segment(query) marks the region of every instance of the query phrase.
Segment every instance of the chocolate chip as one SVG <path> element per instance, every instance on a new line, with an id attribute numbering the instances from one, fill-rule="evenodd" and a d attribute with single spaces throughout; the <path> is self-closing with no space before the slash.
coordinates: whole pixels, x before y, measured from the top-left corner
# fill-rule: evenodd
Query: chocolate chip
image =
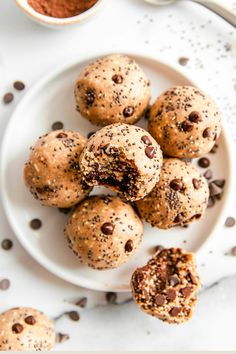
<path id="1" fill-rule="evenodd" d="M 66 215 L 70 213 L 72 209 L 73 208 L 58 208 L 59 212 L 60 212 Z"/>
<path id="2" fill-rule="evenodd" d="M 195 111 L 194 111 L 190 113 L 188 118 L 191 122 L 196 123 L 200 122 L 201 120 L 201 116 L 199 112 Z"/>
<path id="3" fill-rule="evenodd" d="M 123 111 L 124 118 L 125 117 L 127 118 L 130 117 L 134 114 L 134 107 L 130 106 L 126 107 Z"/>
<path id="4" fill-rule="evenodd" d="M 174 317 L 175 317 L 181 312 L 181 308 L 177 307 L 173 307 L 170 312 L 170 315 Z"/>
<path id="5" fill-rule="evenodd" d="M 60 133 L 56 136 L 56 138 L 61 139 L 67 138 L 68 136 L 66 133 L 62 132 Z"/>
<path id="6" fill-rule="evenodd" d="M 115 82 L 113 83 L 120 84 L 123 82 L 123 77 L 120 75 L 116 74 L 112 76 L 112 80 Z"/>
<path id="7" fill-rule="evenodd" d="M 189 58 L 185 57 L 180 57 L 178 60 L 179 64 L 183 66 L 186 66 L 189 61 Z"/>
<path id="8" fill-rule="evenodd" d="M 15 81 L 13 84 L 13 86 L 16 90 L 21 91 L 25 89 L 25 84 L 23 82 L 19 81 Z"/>
<path id="9" fill-rule="evenodd" d="M 215 144 L 211 150 L 210 149 L 210 153 L 214 153 L 213 154 L 217 152 L 218 146 L 219 148 L 218 144 Z"/>
<path id="10" fill-rule="evenodd" d="M 212 181 L 214 184 L 221 188 L 223 188 L 225 184 L 225 179 L 220 179 Z"/>
<path id="11" fill-rule="evenodd" d="M 6 93 L 3 97 L 3 102 L 6 104 L 8 104 L 12 102 L 14 98 L 14 95 L 11 93 Z"/>
<path id="12" fill-rule="evenodd" d="M 125 252 L 132 252 L 133 248 L 133 241 L 132 240 L 128 240 L 125 245 Z"/>
<path id="13" fill-rule="evenodd" d="M 170 182 L 170 186 L 173 190 L 178 191 L 183 189 L 183 183 L 181 179 L 175 179 Z"/>
<path id="14" fill-rule="evenodd" d="M 145 152 L 146 156 L 150 159 L 153 159 L 155 155 L 155 148 L 152 146 L 148 146 L 145 148 Z"/>
<path id="15" fill-rule="evenodd" d="M 2 249 L 6 250 L 10 250 L 13 246 L 13 244 L 12 240 L 8 239 L 4 239 L 1 243 L 1 245 Z"/>
<path id="16" fill-rule="evenodd" d="M 51 127 L 52 130 L 54 131 L 63 129 L 64 125 L 62 122 L 58 121 L 57 121 L 53 123 Z"/>
<path id="17" fill-rule="evenodd" d="M 15 323 L 12 327 L 12 331 L 17 334 L 21 333 L 22 332 L 24 328 L 23 327 L 20 323 Z"/>
<path id="18" fill-rule="evenodd" d="M 0 290 L 7 290 L 10 286 L 10 281 L 7 279 L 2 279 L 0 282 Z"/>
<path id="19" fill-rule="evenodd" d="M 76 302 L 76 305 L 82 308 L 85 308 L 87 304 L 88 299 L 86 298 L 88 297 L 84 297 L 80 299 Z"/>
<path id="20" fill-rule="evenodd" d="M 79 321 L 80 317 L 79 313 L 76 311 L 68 311 L 70 312 L 66 312 L 66 313 L 72 321 Z"/>
<path id="21" fill-rule="evenodd" d="M 63 343 L 71 338 L 69 336 L 68 334 L 58 333 L 56 335 L 56 342 L 59 343 Z"/>
<path id="22" fill-rule="evenodd" d="M 164 248 L 162 245 L 158 245 L 154 247 L 154 253 L 156 254 L 162 251 Z"/>
<path id="23" fill-rule="evenodd" d="M 209 184 L 209 188 L 210 196 L 213 197 L 221 194 L 222 192 L 222 188 L 217 186 L 214 182 L 210 182 Z"/>
<path id="24" fill-rule="evenodd" d="M 169 278 L 169 282 L 171 286 L 175 286 L 179 284 L 180 282 L 180 280 L 178 276 L 176 275 L 171 275 Z"/>
<path id="25" fill-rule="evenodd" d="M 184 214 L 183 213 L 179 213 L 179 215 L 178 213 L 174 220 L 174 223 L 178 223 L 183 221 L 184 219 Z"/>
<path id="26" fill-rule="evenodd" d="M 225 222 L 225 226 L 227 227 L 231 227 L 235 226 L 235 219 L 232 217 L 227 217 L 227 218 Z"/>
<path id="27" fill-rule="evenodd" d="M 231 250 L 231 255 L 236 256 L 236 247 L 234 246 Z"/>
<path id="28" fill-rule="evenodd" d="M 26 324 L 31 325 L 35 325 L 36 324 L 36 320 L 34 316 L 30 315 L 31 316 L 27 316 L 24 320 Z"/>
<path id="29" fill-rule="evenodd" d="M 213 178 L 213 173 L 211 169 L 209 169 L 204 173 L 204 177 L 209 180 Z"/>
<path id="30" fill-rule="evenodd" d="M 210 196 L 208 200 L 207 208 L 210 208 L 214 206 L 215 204 L 215 199 L 214 198 Z"/>
<path id="31" fill-rule="evenodd" d="M 209 127 L 207 128 L 203 131 L 203 138 L 207 138 L 211 137 L 211 130 Z"/>
<path id="32" fill-rule="evenodd" d="M 167 299 L 171 301 L 175 300 L 176 296 L 176 291 L 173 289 L 168 289 L 167 292 Z"/>
<path id="33" fill-rule="evenodd" d="M 114 226 L 112 223 L 106 222 L 108 223 L 104 223 L 101 227 L 101 231 L 106 235 L 110 235 L 113 234 Z"/>
<path id="34" fill-rule="evenodd" d="M 192 289 L 192 288 L 188 286 L 186 286 L 186 287 L 181 289 L 181 291 L 183 295 L 185 298 L 189 297 L 190 293 L 191 295 Z"/>
<path id="35" fill-rule="evenodd" d="M 110 292 L 106 293 L 106 300 L 108 304 L 115 304 L 117 300 L 117 294 L 114 292 Z"/>
<path id="36" fill-rule="evenodd" d="M 87 137 L 88 139 L 96 133 L 97 132 L 89 132 L 87 135 Z"/>
<path id="37" fill-rule="evenodd" d="M 30 223 L 30 227 L 34 230 L 37 230 L 41 228 L 42 224 L 41 220 L 39 219 L 32 219 Z"/>
<path id="38" fill-rule="evenodd" d="M 193 124 L 187 120 L 183 121 L 181 125 L 182 129 L 184 132 L 188 132 L 192 131 L 193 127 Z"/>
<path id="39" fill-rule="evenodd" d="M 145 144 L 149 146 L 150 145 L 152 145 L 152 143 L 149 137 L 147 136 L 142 136 L 141 139 L 144 143 Z"/>
<path id="40" fill-rule="evenodd" d="M 194 188 L 194 189 L 198 190 L 200 188 L 201 182 L 201 181 L 195 178 L 193 178 L 192 181 Z"/>
<path id="41" fill-rule="evenodd" d="M 206 168 L 210 166 L 210 160 L 208 158 L 204 157 L 200 158 L 198 161 L 198 165 L 202 168 Z"/>
<path id="42" fill-rule="evenodd" d="M 88 106 L 92 106 L 93 102 L 94 104 L 95 98 L 95 92 L 91 89 L 87 89 L 85 95 L 85 101 Z"/>
<path id="43" fill-rule="evenodd" d="M 160 294 L 159 294 L 155 296 L 155 303 L 159 306 L 163 306 L 165 302 L 165 296 L 164 296 Z"/>

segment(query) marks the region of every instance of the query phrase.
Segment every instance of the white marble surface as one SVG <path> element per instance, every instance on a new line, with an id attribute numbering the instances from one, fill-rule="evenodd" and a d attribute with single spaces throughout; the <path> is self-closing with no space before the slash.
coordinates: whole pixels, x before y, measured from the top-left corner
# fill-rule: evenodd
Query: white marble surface
<path id="1" fill-rule="evenodd" d="M 184 71 L 192 76 L 217 99 L 231 128 L 234 142 L 231 149 L 236 149 L 236 32 L 231 26 L 198 5 L 183 0 L 172 6 L 157 8 L 147 4 L 140 0 L 106 0 L 104 6 L 94 18 L 78 27 L 61 31 L 48 30 L 33 23 L 23 15 L 12 0 L 2 0 L 0 4 L 0 97 L 11 88 L 12 81 L 20 78 L 26 83 L 28 88 L 51 69 L 73 58 L 79 58 L 81 54 L 102 50 L 112 50 L 117 51 L 137 49 L 153 54 L 158 58 L 176 63 L 181 55 L 190 58 L 188 65 L 184 67 Z M 126 350 L 144 349 L 149 350 L 235 350 L 236 290 L 236 257 L 223 255 L 236 245 L 236 235 L 235 228 L 225 228 L 223 225 L 221 230 L 198 256 L 199 269 L 203 280 L 204 287 L 194 316 L 190 322 L 181 326 L 169 326 L 138 311 L 133 303 L 116 306 L 106 305 L 104 294 L 78 288 L 57 278 L 38 265 L 19 245 L 5 218 L 3 209 L 0 204 L 0 239 L 11 238 L 14 242 L 14 248 L 10 251 L 0 250 L 0 279 L 9 278 L 12 286 L 6 291 L 0 291 L 0 312 L 10 307 L 22 305 L 40 308 L 53 318 L 64 311 L 79 310 L 81 317 L 80 322 L 73 322 L 65 316 L 56 322 L 57 330 L 70 335 L 70 341 L 57 345 L 56 350 L 107 350 L 111 349 Z M 8 120 L 16 104 L 24 93 L 18 93 L 15 102 L 8 106 L 0 105 L 0 140 L 2 137 Z M 88 307 L 82 310 L 70 303 L 83 296 L 88 296 Z M 230 206 L 230 214 L 236 218 L 236 203 Z M 236 9 L 236 1 L 223 1 L 230 5 Z M 119 302 L 130 296 L 125 294 L 118 296 Z"/>

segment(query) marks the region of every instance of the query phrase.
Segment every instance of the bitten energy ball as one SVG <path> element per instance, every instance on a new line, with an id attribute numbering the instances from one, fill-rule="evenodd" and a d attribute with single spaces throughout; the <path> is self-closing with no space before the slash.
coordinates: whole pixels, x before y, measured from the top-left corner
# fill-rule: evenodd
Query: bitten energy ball
<path id="1" fill-rule="evenodd" d="M 153 189 L 158 180 L 162 163 L 162 153 L 158 145 L 148 132 L 141 128 L 136 126 L 118 123 L 104 127 L 90 138 L 83 151 L 80 158 L 80 167 L 87 183 L 92 186 L 102 185 L 120 193 L 128 200 L 136 200 L 142 198 Z"/>
<path id="2" fill-rule="evenodd" d="M 148 130 L 160 145 L 162 150 L 165 155 L 173 157 L 184 157 L 188 158 L 197 157 L 209 152 L 213 148 L 215 141 L 219 136 L 221 131 L 221 115 L 218 108 L 213 100 L 203 92 L 194 87 L 188 86 L 178 86 L 168 90 L 158 97 L 150 111 L 149 125 Z"/>
<path id="3" fill-rule="evenodd" d="M 75 96 L 77 108 L 81 115 L 89 120 L 93 123 L 99 125 L 106 125 L 119 122 L 124 123 L 133 124 L 141 118 L 148 106 L 150 99 L 150 94 L 149 81 L 142 70 L 134 60 L 124 55 L 115 54 L 99 59 L 84 69 L 79 78 L 76 84 L 75 91 Z"/>
<path id="4" fill-rule="evenodd" d="M 136 202 L 137 207 L 141 217 L 153 226 L 166 229 L 176 226 L 188 224 L 195 220 L 200 220 L 203 216 L 207 206 L 209 195 L 209 189 L 206 179 L 201 175 L 196 167 L 190 163 L 177 159 L 171 158 L 169 159 L 164 159 L 163 167 L 161 172 L 159 181 L 151 192 L 144 198 Z"/>
<path id="5" fill-rule="evenodd" d="M 82 175 L 79 166 L 79 157 L 87 139 L 76 132 L 58 130 L 45 135 L 39 139 L 31 151 L 28 162 L 25 164 L 24 175 L 26 185 L 34 197 L 44 205 L 56 207 L 70 207 L 76 204 L 84 198 L 92 189 L 82 181 Z"/>
<path id="6" fill-rule="evenodd" d="M 68 241 L 70 248 L 83 264 L 99 270 L 116 268 L 128 261 L 131 256 L 135 253 L 138 248 L 142 238 L 143 232 L 143 224 L 130 205 L 124 202 L 120 198 L 113 196 L 103 196 L 93 196 L 88 198 L 81 202 L 77 208 L 70 217 L 65 229 L 65 235 Z"/>
<path id="7" fill-rule="evenodd" d="M 193 254 L 178 248 L 165 249 L 156 254 L 144 267 L 138 269 L 133 273 L 131 281 L 131 287 L 134 299 L 140 308 L 145 312 L 162 320 L 171 324 L 174 323 L 178 324 L 186 321 L 191 317 L 197 299 L 196 295 L 201 286 L 199 277 L 197 273 L 195 261 Z"/>
<path id="8" fill-rule="evenodd" d="M 54 324 L 46 316 L 37 310 L 30 308 L 18 307 L 20 308 L 13 308 L 1 314 L 0 315 L 0 351 L 49 351 L 54 347 L 55 339 Z"/>

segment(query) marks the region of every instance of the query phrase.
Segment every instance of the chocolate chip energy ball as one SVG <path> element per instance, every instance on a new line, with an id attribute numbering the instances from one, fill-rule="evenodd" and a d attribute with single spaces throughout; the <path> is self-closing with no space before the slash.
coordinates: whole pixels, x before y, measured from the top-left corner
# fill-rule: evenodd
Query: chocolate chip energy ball
<path id="1" fill-rule="evenodd" d="M 69 219 L 65 229 L 65 235 L 68 241 L 70 247 L 74 253 L 79 259 L 81 263 L 90 267 L 100 270 L 116 268 L 128 261 L 130 257 L 134 255 L 140 244 L 143 233 L 143 224 L 131 206 L 115 196 L 109 196 L 102 195 L 90 197 L 81 202 Z"/>
<path id="2" fill-rule="evenodd" d="M 178 324 L 187 321 L 192 315 L 195 304 L 197 299 L 196 295 L 201 287 L 200 279 L 197 273 L 194 255 L 192 253 L 188 253 L 184 250 L 179 248 L 165 249 L 156 254 L 144 267 L 136 269 L 132 276 L 131 283 L 131 287 L 134 299 L 140 308 L 146 313 L 156 317 L 161 320 L 171 324 L 174 323 Z"/>
<path id="3" fill-rule="evenodd" d="M 0 351 L 49 351 L 54 347 L 55 341 L 54 325 L 45 315 L 37 310 L 30 308 L 19 307 L 17 308 L 13 308 L 1 314 L 0 315 Z"/>
<path id="4" fill-rule="evenodd" d="M 148 129 L 151 134 L 157 141 L 160 145 L 164 154 L 173 157 L 180 157 L 190 158 L 197 157 L 209 152 L 213 148 L 215 141 L 219 136 L 221 131 L 221 115 L 217 106 L 213 100 L 203 92 L 194 87 L 188 86 L 177 86 L 168 90 L 158 97 L 150 111 L 149 125 Z"/>
<path id="5" fill-rule="evenodd" d="M 106 125 L 119 122 L 124 123 L 133 124 L 139 120 L 143 115 L 148 106 L 150 99 L 150 94 L 149 81 L 143 71 L 133 59 L 124 55 L 114 54 L 97 60 L 84 69 L 80 75 L 75 88 L 75 97 L 78 111 L 86 118 L 93 123 L 99 125 Z"/>
<path id="6" fill-rule="evenodd" d="M 92 189 L 82 181 L 82 176 L 79 165 L 79 157 L 87 139 L 77 132 L 58 130 L 45 135 L 38 140 L 33 148 L 31 148 L 31 152 L 28 161 L 25 166 L 24 175 L 26 185 L 34 197 L 44 205 L 64 208 L 73 206 L 83 199 Z"/>
<path id="7" fill-rule="evenodd" d="M 209 189 L 206 179 L 201 175 L 196 167 L 190 163 L 173 158 L 168 159 L 164 159 L 163 167 L 161 173 L 159 181 L 151 192 L 143 199 L 136 202 L 137 207 L 141 217 L 153 226 L 163 229 L 167 229 L 176 226 L 185 225 L 202 218 L 207 207 L 209 195 Z"/>
<path id="8" fill-rule="evenodd" d="M 102 185 L 122 194 L 128 200 L 136 200 L 142 198 L 153 189 L 158 180 L 162 163 L 162 153 L 159 146 L 149 133 L 139 127 L 131 125 L 117 123 L 103 128 L 94 134 L 88 141 L 80 157 L 80 167 L 87 183 L 92 186 Z"/>

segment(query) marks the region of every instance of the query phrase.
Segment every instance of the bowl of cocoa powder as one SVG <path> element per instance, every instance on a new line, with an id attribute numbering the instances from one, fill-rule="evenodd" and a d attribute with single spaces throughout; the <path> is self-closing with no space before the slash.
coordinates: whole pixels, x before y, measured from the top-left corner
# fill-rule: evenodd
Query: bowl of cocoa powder
<path id="1" fill-rule="evenodd" d="M 15 0 L 17 4 L 30 18 L 38 23 L 47 27 L 59 29 L 69 25 L 77 24 L 83 21 L 92 15 L 97 11 L 101 4 L 105 0 Z"/>

